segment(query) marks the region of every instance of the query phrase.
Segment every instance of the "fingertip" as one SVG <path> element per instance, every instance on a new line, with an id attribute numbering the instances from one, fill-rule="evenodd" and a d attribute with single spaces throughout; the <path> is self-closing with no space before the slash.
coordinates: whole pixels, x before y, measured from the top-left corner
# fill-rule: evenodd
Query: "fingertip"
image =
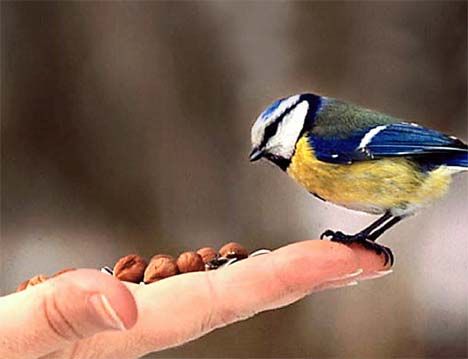
<path id="1" fill-rule="evenodd" d="M 393 266 L 389 261 L 386 261 L 384 254 L 377 254 L 375 251 L 367 249 L 361 244 L 357 243 L 345 244 L 349 248 L 353 251 L 356 257 L 359 262 L 359 266 L 364 270 L 363 275 L 369 273 L 373 273 L 383 271 L 388 271 Z"/>
<path id="2" fill-rule="evenodd" d="M 298 242 L 279 249 L 272 253 L 278 258 L 275 261 L 277 265 L 282 263 L 282 272 L 287 273 L 288 281 L 299 283 L 313 283 L 317 284 L 348 275 L 355 272 L 359 269 L 359 262 L 353 250 L 341 244 L 335 242 L 319 240 L 309 240 Z"/>

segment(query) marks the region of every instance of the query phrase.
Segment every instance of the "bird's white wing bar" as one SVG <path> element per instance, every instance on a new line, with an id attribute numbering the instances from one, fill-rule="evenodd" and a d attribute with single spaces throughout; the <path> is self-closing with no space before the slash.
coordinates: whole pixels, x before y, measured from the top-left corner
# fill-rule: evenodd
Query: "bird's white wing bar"
<path id="1" fill-rule="evenodd" d="M 373 128 L 366 133 L 361 140 L 357 148 L 359 150 L 363 150 L 372 140 L 376 135 L 388 127 L 388 125 L 382 125 Z"/>

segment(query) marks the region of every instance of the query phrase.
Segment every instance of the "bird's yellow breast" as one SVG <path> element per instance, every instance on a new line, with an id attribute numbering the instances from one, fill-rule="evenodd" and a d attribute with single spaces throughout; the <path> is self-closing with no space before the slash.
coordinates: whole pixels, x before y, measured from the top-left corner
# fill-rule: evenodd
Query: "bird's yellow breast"
<path id="1" fill-rule="evenodd" d="M 451 180 L 450 171 L 444 167 L 440 167 L 430 172 L 423 173 L 410 161 L 402 157 L 394 157 L 382 159 L 356 162 L 349 164 L 336 164 L 324 162 L 317 159 L 305 135 L 297 142 L 295 153 L 287 170 L 289 175 L 309 191 L 330 202 L 350 208 L 372 213 L 381 213 L 387 210 L 392 210 L 395 215 L 404 214 L 427 204 L 445 193 Z"/>

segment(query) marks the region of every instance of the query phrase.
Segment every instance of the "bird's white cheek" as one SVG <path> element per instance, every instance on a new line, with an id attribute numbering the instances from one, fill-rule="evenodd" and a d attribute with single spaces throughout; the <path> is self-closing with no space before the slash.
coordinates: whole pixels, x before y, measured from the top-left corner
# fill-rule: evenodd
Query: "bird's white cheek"
<path id="1" fill-rule="evenodd" d="M 284 118 L 279 126 L 277 133 L 268 143 L 269 151 L 271 153 L 284 158 L 289 158 L 293 155 L 296 143 L 300 134 L 303 129 L 309 106 L 307 101 L 304 101 L 299 104 L 288 114 Z"/>

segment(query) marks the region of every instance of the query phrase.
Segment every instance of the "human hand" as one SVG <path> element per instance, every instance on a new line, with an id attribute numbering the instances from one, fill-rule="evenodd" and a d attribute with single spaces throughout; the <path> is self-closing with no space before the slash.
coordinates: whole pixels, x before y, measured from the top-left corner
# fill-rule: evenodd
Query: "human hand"
<path id="1" fill-rule="evenodd" d="M 66 273 L 24 291 L 0 298 L 0 358 L 135 358 L 151 352 L 173 347 L 197 338 L 215 329 L 250 317 L 260 312 L 285 306 L 317 291 L 351 285 L 360 280 L 379 277 L 390 272 L 384 265 L 384 258 L 357 245 L 348 246 L 328 241 L 315 240 L 295 243 L 279 249 L 269 254 L 249 258 L 222 269 L 213 271 L 182 274 L 145 286 L 121 282 L 114 278 L 94 270 L 82 269 Z"/>

